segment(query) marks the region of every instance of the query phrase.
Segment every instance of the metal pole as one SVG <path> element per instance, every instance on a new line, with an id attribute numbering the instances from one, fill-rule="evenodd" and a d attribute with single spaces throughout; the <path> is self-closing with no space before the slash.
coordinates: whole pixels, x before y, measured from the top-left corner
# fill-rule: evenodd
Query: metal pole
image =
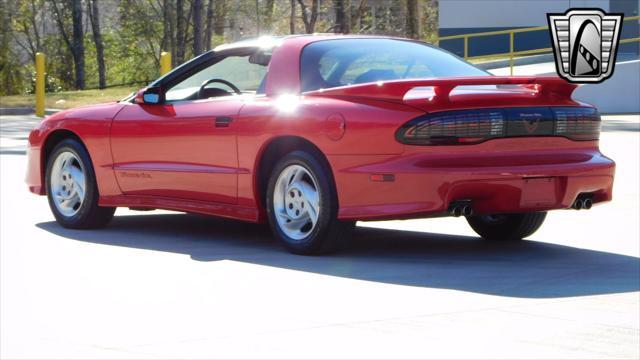
<path id="1" fill-rule="evenodd" d="M 36 116 L 43 117 L 45 116 L 45 54 L 37 52 L 36 55 L 36 74 L 35 97 L 35 110 Z"/>
<path id="2" fill-rule="evenodd" d="M 466 60 L 468 57 L 468 36 L 465 36 L 464 39 L 464 59 Z"/>
<path id="3" fill-rule="evenodd" d="M 510 32 L 510 75 L 513 76 L 514 74 L 513 68 L 514 66 L 514 32 Z"/>
<path id="4" fill-rule="evenodd" d="M 171 53 L 167 52 L 162 52 L 160 58 L 160 72 L 162 76 L 170 71 L 171 71 Z"/>

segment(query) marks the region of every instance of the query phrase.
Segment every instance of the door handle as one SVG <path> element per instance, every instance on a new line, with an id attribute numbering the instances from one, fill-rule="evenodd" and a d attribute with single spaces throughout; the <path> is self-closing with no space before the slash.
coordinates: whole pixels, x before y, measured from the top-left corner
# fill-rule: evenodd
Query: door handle
<path id="1" fill-rule="evenodd" d="M 233 118 L 231 117 L 216 117 L 215 122 L 215 127 L 229 127 L 231 122 L 233 121 Z"/>

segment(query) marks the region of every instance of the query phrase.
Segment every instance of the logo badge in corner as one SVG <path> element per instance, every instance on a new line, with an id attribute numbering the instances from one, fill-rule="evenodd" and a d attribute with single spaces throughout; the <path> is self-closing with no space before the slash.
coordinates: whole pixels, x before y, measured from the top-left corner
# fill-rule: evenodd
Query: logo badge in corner
<path id="1" fill-rule="evenodd" d="M 571 9 L 564 14 L 548 14 L 549 27 L 551 34 L 557 71 L 559 76 L 570 82 L 579 83 L 599 83 L 610 77 L 613 73 L 618 45 L 623 14 L 607 14 L 600 9 Z"/>

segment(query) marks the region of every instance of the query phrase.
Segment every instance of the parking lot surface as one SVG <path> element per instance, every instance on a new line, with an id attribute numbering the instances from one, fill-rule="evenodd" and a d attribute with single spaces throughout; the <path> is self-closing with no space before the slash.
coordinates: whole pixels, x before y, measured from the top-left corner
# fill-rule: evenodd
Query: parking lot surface
<path id="1" fill-rule="evenodd" d="M 165 211 L 137 212 L 119 208 L 111 225 L 99 231 L 66 230 L 54 222 L 45 198 L 29 194 L 24 183 L 26 133 L 39 119 L 28 116 L 0 116 L 0 358 L 467 358 L 640 358 L 640 139 L 639 116 L 607 116 L 600 148 L 618 163 L 613 202 L 587 211 L 552 211 L 540 231 L 525 241 L 500 243 L 483 241 L 472 232 L 463 219 L 446 218 L 440 219 L 360 223 L 352 246 L 340 254 L 322 257 L 304 257 L 287 254 L 270 236 L 268 227 Z"/>

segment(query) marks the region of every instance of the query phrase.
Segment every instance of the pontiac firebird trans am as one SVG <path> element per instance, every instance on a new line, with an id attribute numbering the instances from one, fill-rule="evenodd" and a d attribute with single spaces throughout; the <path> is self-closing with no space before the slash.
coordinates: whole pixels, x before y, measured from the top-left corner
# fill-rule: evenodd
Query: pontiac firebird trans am
<path id="1" fill-rule="evenodd" d="M 253 222 L 268 222 L 274 234 L 290 252 L 301 254 L 326 253 L 347 242 L 357 220 L 403 219 L 442 216 L 464 216 L 472 228 L 484 239 L 505 240 L 527 238 L 541 226 L 549 209 L 589 209 L 594 204 L 611 201 L 615 163 L 599 151 L 600 116 L 595 108 L 570 98 L 576 86 L 556 77 L 494 77 L 449 53 L 417 41 L 382 37 L 305 35 L 251 40 L 220 46 L 180 66 L 128 98 L 118 102 L 63 111 L 45 119 L 29 136 L 27 183 L 31 192 L 48 196 L 49 205 L 57 221 L 64 227 L 85 229 L 104 226 L 112 219 L 116 206 L 137 209 L 165 209 L 213 215 Z"/>

